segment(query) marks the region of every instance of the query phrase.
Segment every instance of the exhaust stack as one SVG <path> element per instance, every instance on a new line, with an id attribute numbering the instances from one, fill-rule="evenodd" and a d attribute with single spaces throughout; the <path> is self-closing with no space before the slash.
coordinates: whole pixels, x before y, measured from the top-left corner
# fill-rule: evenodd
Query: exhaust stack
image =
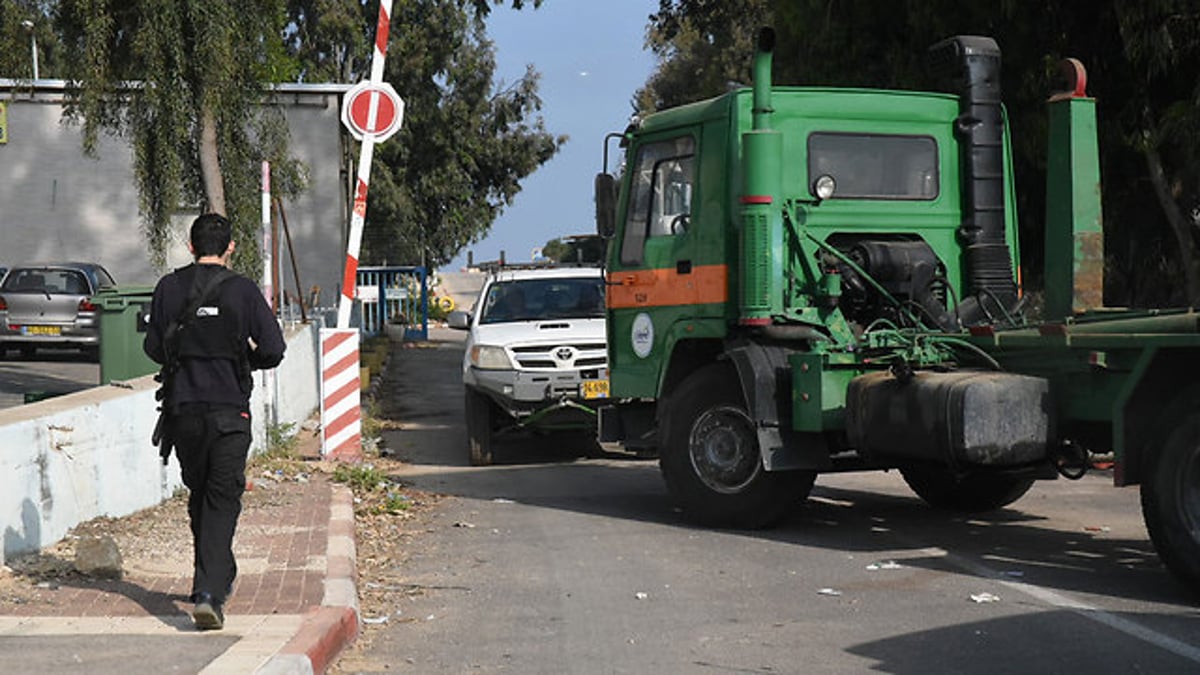
<path id="1" fill-rule="evenodd" d="M 962 162 L 964 174 L 964 218 L 958 232 L 964 251 L 969 294 L 958 306 L 958 320 L 965 326 L 988 323 L 1011 311 L 1017 305 L 1017 290 L 1013 275 L 1012 255 L 1005 238 L 1005 205 L 1003 123 L 1000 89 L 1001 52 L 995 41 L 988 37 L 957 36 L 935 44 L 929 49 L 935 70 L 951 76 L 960 99 L 960 114 L 955 123 L 955 132 L 962 144 Z"/>
<path id="2" fill-rule="evenodd" d="M 743 184 L 740 197 L 741 209 L 739 295 L 739 324 L 747 326 L 765 326 L 772 322 L 772 315 L 782 313 L 783 291 L 783 231 L 781 193 L 782 135 L 769 126 L 774 111 L 771 104 L 771 74 L 775 37 L 773 29 L 764 28 L 760 31 L 754 63 L 752 130 L 742 135 L 743 165 Z"/>

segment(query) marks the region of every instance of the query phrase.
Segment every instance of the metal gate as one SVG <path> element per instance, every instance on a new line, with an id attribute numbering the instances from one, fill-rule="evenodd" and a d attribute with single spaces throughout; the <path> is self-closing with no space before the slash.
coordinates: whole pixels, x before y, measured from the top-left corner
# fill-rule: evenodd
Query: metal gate
<path id="1" fill-rule="evenodd" d="M 357 297 L 361 311 L 361 321 L 360 332 L 366 336 L 375 336 L 385 332 L 385 326 L 393 326 L 395 331 L 402 328 L 404 340 L 428 340 L 428 293 L 426 268 L 419 267 L 360 267 L 357 271 Z"/>

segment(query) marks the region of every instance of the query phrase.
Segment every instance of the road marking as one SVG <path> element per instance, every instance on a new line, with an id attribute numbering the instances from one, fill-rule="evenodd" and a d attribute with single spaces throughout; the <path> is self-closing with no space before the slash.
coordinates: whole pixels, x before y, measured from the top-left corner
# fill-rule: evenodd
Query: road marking
<path id="1" fill-rule="evenodd" d="M 1132 621 L 1122 618 L 1095 606 L 1054 591 L 1024 582 L 1007 579 L 1002 573 L 987 566 L 938 548 L 924 549 L 929 552 L 936 552 L 952 564 L 976 576 L 990 579 L 1006 587 L 1041 601 L 1053 607 L 1069 611 L 1194 662 L 1200 665 L 1200 648 L 1186 643 Z"/>

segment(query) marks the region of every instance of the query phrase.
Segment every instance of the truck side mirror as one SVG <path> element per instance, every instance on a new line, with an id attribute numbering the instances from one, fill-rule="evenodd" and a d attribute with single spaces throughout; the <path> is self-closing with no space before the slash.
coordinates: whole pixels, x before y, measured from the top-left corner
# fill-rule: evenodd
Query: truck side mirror
<path id="1" fill-rule="evenodd" d="M 611 238 L 615 233 L 615 219 L 617 188 L 616 180 L 611 174 L 601 173 L 596 176 L 594 184 L 594 194 L 596 213 L 596 226 L 598 235 L 605 239 Z"/>

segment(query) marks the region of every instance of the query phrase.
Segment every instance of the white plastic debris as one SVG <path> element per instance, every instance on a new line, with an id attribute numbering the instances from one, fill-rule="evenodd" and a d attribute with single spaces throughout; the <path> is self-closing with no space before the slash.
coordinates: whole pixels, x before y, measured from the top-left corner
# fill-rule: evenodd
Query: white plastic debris
<path id="1" fill-rule="evenodd" d="M 1000 597 L 988 592 L 984 592 L 982 593 L 974 594 L 970 595 L 971 600 L 977 603 L 992 603 L 1000 601 Z"/>
<path id="2" fill-rule="evenodd" d="M 375 625 L 387 623 L 391 615 L 383 615 L 379 617 L 363 617 L 362 619 L 363 623 L 368 624 L 373 624 Z"/>
<path id="3" fill-rule="evenodd" d="M 821 588 L 816 592 L 821 595 L 832 596 L 841 596 L 842 592 L 838 590 L 831 588 Z"/>
<path id="4" fill-rule="evenodd" d="M 635 598 L 639 600 L 645 600 L 649 598 L 649 593 L 639 591 L 635 593 Z"/>
<path id="5" fill-rule="evenodd" d="M 513 504 L 514 502 L 513 500 L 505 498 L 496 498 L 492 500 L 493 503 L 504 504 Z"/>
<path id="6" fill-rule="evenodd" d="M 870 571 L 887 570 L 895 570 L 902 569 L 903 566 L 894 561 L 882 561 L 870 564 L 866 566 L 866 569 Z"/>

